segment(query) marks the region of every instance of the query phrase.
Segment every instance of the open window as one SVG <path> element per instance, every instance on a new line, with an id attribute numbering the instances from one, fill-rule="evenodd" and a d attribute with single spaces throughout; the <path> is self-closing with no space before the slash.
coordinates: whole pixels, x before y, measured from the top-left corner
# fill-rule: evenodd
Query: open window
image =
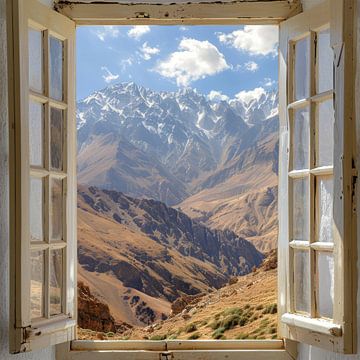
<path id="1" fill-rule="evenodd" d="M 75 24 L 67 18 L 49 9 L 37 1 L 22 0 L 7 3 L 12 5 L 13 47 L 8 50 L 13 62 L 13 81 L 11 103 L 11 138 L 10 143 L 13 148 L 11 164 L 11 200 L 12 214 L 11 218 L 12 266 L 12 300 L 13 332 L 11 348 L 13 352 L 27 351 L 70 340 L 74 337 L 75 312 L 76 226 L 76 204 L 75 157 L 74 80 L 74 44 Z"/>
<path id="2" fill-rule="evenodd" d="M 355 272 L 352 256 L 353 237 L 351 168 L 352 164 L 352 138 L 346 131 L 351 122 L 345 123 L 343 101 L 348 102 L 345 108 L 351 111 L 351 99 L 343 99 L 341 79 L 345 75 L 343 65 L 347 55 L 342 52 L 334 58 L 330 25 L 330 3 L 326 3 L 280 24 L 280 152 L 279 207 L 279 255 L 280 259 L 279 280 L 279 297 L 281 316 L 281 328 L 283 336 L 302 342 L 340 352 L 352 352 L 353 316 L 351 301 L 354 301 L 352 276 Z"/>
<path id="3" fill-rule="evenodd" d="M 266 14 L 275 5 L 262 3 L 249 10 L 248 4 L 239 4 L 238 11 L 244 11 L 244 21 L 265 22 L 283 21 L 280 27 L 280 86 L 279 266 L 279 290 L 280 332 L 282 337 L 314 345 L 333 351 L 350 353 L 354 351 L 356 249 L 354 219 L 353 196 L 356 177 L 353 152 L 353 100 L 352 13 L 351 2 L 333 1 L 332 6 L 335 16 L 331 16 L 329 2 L 283 22 L 297 8 L 276 4 L 277 18 Z M 70 359 L 68 342 L 74 338 L 76 319 L 76 140 L 74 76 L 74 52 L 75 22 L 33 0 L 8 1 L 11 36 L 9 50 L 10 77 L 11 159 L 11 198 L 12 288 L 11 301 L 12 325 L 11 348 L 13 352 L 27 351 L 60 343 L 68 343 L 58 351 L 63 356 L 65 350 Z M 266 342 L 246 341 L 225 342 L 221 345 L 205 343 L 197 345 L 174 342 L 147 342 L 147 358 L 159 358 L 159 352 L 164 352 L 163 357 L 174 356 L 167 351 L 178 351 L 176 358 L 185 358 L 190 350 L 197 350 L 199 357 L 213 357 L 216 349 L 227 357 L 239 357 L 233 350 L 242 350 L 245 356 L 253 356 L 253 349 L 259 349 L 259 358 L 288 358 L 281 341 Z M 121 13 L 124 9 L 113 4 L 88 4 L 68 5 L 65 1 L 59 9 L 80 23 L 126 23 L 130 20 L 145 23 L 150 16 L 140 4 L 139 12 Z M 77 358 L 99 358 L 99 353 L 91 354 L 88 350 L 123 350 L 130 357 L 145 349 L 143 342 L 120 343 L 78 342 L 73 344 Z M 177 12 L 157 11 L 153 23 L 173 20 L 179 22 Z M 211 9 L 207 22 L 225 21 L 220 14 Z M 201 8 L 186 14 L 188 23 L 201 16 Z M 226 13 L 233 23 L 239 17 Z M 268 9 L 257 12 L 262 5 Z"/>

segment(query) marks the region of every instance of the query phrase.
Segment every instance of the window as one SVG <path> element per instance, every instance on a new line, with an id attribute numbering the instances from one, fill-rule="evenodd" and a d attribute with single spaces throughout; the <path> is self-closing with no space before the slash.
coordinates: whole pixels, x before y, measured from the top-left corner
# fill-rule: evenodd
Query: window
<path id="1" fill-rule="evenodd" d="M 16 256 L 14 264 L 16 275 L 19 271 L 21 276 L 16 276 L 15 293 L 15 300 L 12 304 L 16 323 L 13 351 L 22 351 L 34 349 L 45 344 L 60 342 L 73 336 L 74 331 L 74 293 L 71 288 L 74 283 L 75 237 L 74 226 L 75 189 L 73 156 L 74 152 L 74 112 L 73 69 L 74 23 L 63 16 L 55 13 L 36 1 L 19 1 L 19 12 L 14 4 L 14 22 L 19 22 L 19 32 L 14 34 L 14 54 L 18 52 L 20 61 L 15 72 L 22 75 L 14 84 L 15 124 L 15 164 L 12 175 L 14 180 L 16 196 L 12 199 L 14 207 L 13 236 L 15 240 Z"/>
<path id="2" fill-rule="evenodd" d="M 333 17 L 330 40 L 335 55 L 334 90 L 324 74 L 328 74 L 330 62 L 326 56 L 324 64 L 317 55 L 324 51 L 328 53 L 329 2 L 283 22 L 297 7 L 289 8 L 288 4 L 270 4 L 259 13 L 259 3 L 252 10 L 246 9 L 249 4 L 236 4 L 238 12 L 244 11 L 244 21 L 282 21 L 280 36 L 280 123 L 279 248 L 279 309 L 282 314 L 280 328 L 283 337 L 340 352 L 353 352 L 355 345 L 355 295 L 356 274 L 354 214 L 352 199 L 356 177 L 353 152 L 354 121 L 353 110 L 354 95 L 353 78 L 353 2 L 331 1 Z M 69 340 L 74 338 L 75 313 L 76 215 L 75 149 L 74 92 L 74 22 L 40 4 L 37 0 L 8 1 L 12 15 L 9 38 L 9 75 L 13 81 L 9 81 L 11 168 L 11 261 L 13 278 L 11 284 L 11 311 L 14 330 L 10 337 L 12 352 L 27 351 L 59 343 L 67 343 L 58 349 L 61 358 L 71 359 L 73 355 L 69 351 Z M 83 23 L 91 23 L 122 22 L 150 17 L 144 9 L 121 17 L 112 4 L 97 4 L 65 5 L 64 12 Z M 198 357 L 212 356 L 215 347 L 208 344 L 193 346 L 183 342 L 150 342 L 145 357 L 157 359 L 162 351 L 162 358 L 182 358 L 196 347 Z M 253 348 L 270 350 L 271 354 L 257 350 L 257 358 L 288 358 L 278 342 L 249 342 L 225 343 L 226 349 L 247 349 L 242 353 L 245 357 L 254 356 Z M 76 351 L 76 358 L 114 357 L 105 352 L 93 353 L 85 350 L 144 350 L 142 343 L 100 345 L 96 342 L 81 344 L 75 341 L 72 346 Z M 331 297 L 332 287 L 322 286 L 333 282 L 334 302 L 323 302 L 323 291 Z M 334 125 L 333 159 L 329 156 L 331 129 L 332 120 Z M 224 350 L 221 355 L 230 358 L 242 358 L 233 350 Z M 160 12 L 153 18 L 169 21 L 169 12 Z M 291 275 L 295 269 L 304 274 L 303 283 Z M 331 116 L 334 97 L 335 117 Z M 333 278 L 331 266 L 337 269 Z M 186 19 L 191 23 L 194 14 Z M 331 221 L 333 226 L 330 232 L 328 225 Z M 227 13 L 227 18 L 237 19 Z M 126 355 L 139 354 L 135 351 Z M 287 84 L 291 89 L 288 95 Z"/>
<path id="3" fill-rule="evenodd" d="M 344 172 L 344 161 L 347 145 L 337 139 L 342 136 L 339 124 L 342 118 L 339 106 L 336 121 L 334 104 L 339 105 L 341 94 L 338 88 L 334 88 L 334 76 L 339 70 L 334 67 L 334 53 L 332 48 L 329 23 L 329 3 L 324 4 L 311 11 L 311 15 L 306 13 L 297 16 L 281 24 L 280 43 L 280 64 L 281 124 L 279 206 L 279 256 L 284 255 L 284 268 L 280 269 L 280 279 L 286 279 L 285 285 L 281 286 L 279 299 L 283 334 L 287 337 L 336 351 L 347 351 L 349 331 L 344 319 L 350 317 L 351 309 L 344 306 L 344 299 L 352 294 L 349 288 L 351 279 L 346 279 L 344 261 L 351 261 L 344 256 L 343 249 L 352 246 L 351 230 L 351 219 L 348 219 L 349 232 L 341 232 L 346 211 L 351 209 L 351 198 L 347 198 L 342 183 L 347 178 Z"/>

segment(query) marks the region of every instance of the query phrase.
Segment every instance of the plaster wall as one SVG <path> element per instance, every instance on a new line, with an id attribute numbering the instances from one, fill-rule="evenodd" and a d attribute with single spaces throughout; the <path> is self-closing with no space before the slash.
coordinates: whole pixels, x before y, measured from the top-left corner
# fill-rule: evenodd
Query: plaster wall
<path id="1" fill-rule="evenodd" d="M 9 280 L 11 275 L 9 272 L 9 194 L 8 147 L 8 106 L 7 89 L 8 85 L 7 80 L 7 63 L 6 59 L 7 49 L 6 24 L 6 0 L 0 0 L 0 360 L 55 360 L 55 350 L 53 346 L 39 351 L 28 353 L 13 355 L 9 355 Z M 52 0 L 42 0 L 43 3 L 49 4 Z"/>

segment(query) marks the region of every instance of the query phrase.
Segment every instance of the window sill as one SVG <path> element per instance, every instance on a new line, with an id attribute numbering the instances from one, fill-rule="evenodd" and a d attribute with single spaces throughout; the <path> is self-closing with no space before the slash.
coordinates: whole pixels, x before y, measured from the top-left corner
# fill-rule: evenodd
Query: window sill
<path id="1" fill-rule="evenodd" d="M 61 345 L 57 347 L 57 359 L 66 360 L 111 360 L 115 359 L 130 360 L 140 359 L 145 360 L 188 360 L 189 358 L 197 360 L 222 360 L 291 360 L 293 358 L 286 349 L 282 340 L 195 340 L 147 341 L 123 341 L 77 340 L 70 343 Z"/>

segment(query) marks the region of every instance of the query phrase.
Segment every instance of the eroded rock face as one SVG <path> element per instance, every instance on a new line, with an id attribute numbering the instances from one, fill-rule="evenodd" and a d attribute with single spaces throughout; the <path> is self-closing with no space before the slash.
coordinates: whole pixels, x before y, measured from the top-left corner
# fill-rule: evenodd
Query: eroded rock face
<path id="1" fill-rule="evenodd" d="M 116 332 L 115 320 L 110 313 L 109 306 L 103 303 L 93 295 L 92 295 L 88 286 L 81 282 L 78 282 L 78 324 L 81 328 L 86 329 L 91 329 L 96 331 L 105 332 Z"/>

